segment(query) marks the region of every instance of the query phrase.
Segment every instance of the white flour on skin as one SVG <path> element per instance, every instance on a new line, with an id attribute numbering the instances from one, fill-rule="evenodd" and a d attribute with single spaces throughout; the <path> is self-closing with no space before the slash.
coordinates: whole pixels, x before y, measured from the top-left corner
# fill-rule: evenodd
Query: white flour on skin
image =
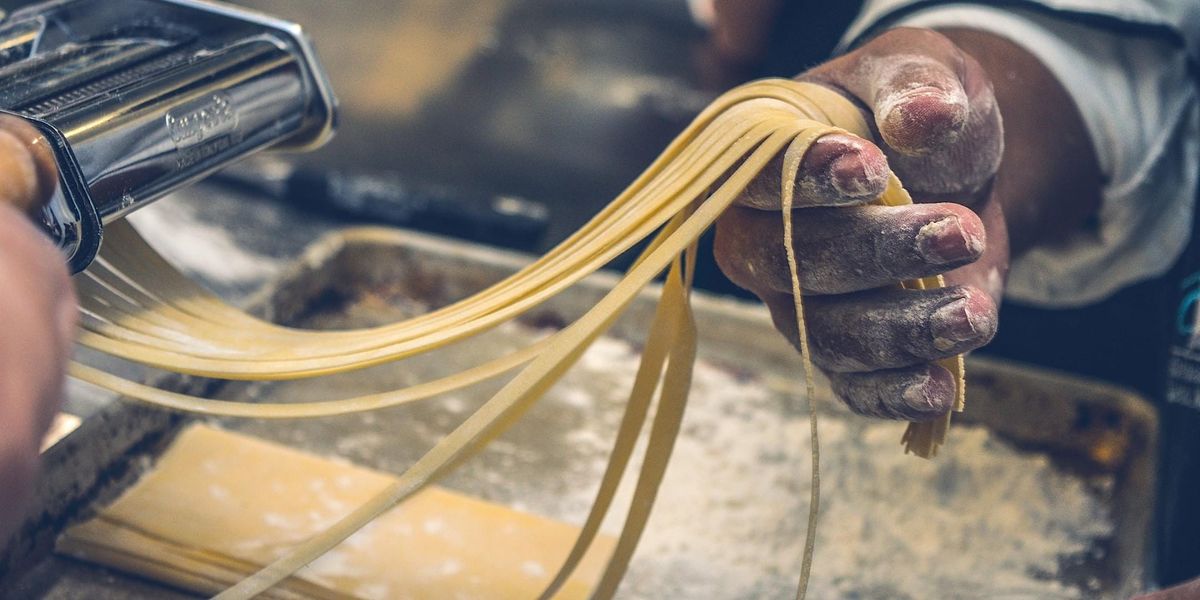
<path id="1" fill-rule="evenodd" d="M 864 99 L 874 107 L 874 116 L 884 138 L 892 144 L 888 156 L 893 168 L 911 192 L 930 194 L 967 194 L 977 192 L 997 171 L 1003 150 L 999 113 L 990 86 L 980 86 L 967 90 L 953 82 L 958 78 L 938 61 L 928 56 L 892 54 L 883 58 L 869 57 L 862 59 L 850 77 L 851 87 L 874 88 L 875 97 Z M 962 118 L 962 128 L 948 132 L 945 140 L 930 140 L 938 149 L 933 151 L 923 148 L 897 148 L 893 145 L 902 142 L 894 137 L 903 131 L 903 142 L 924 137 L 906 129 L 914 126 L 909 103 L 918 97 L 937 98 Z"/>
<path id="2" fill-rule="evenodd" d="M 970 109 L 969 100 L 955 73 L 939 59 L 923 54 L 907 54 L 889 53 L 882 56 L 870 55 L 862 57 L 853 71 L 846 75 L 850 89 L 866 90 L 871 96 L 863 99 L 873 108 L 873 115 L 880 129 L 905 134 L 901 140 L 887 140 L 894 144 L 911 141 L 913 131 L 902 131 L 911 124 L 908 103 L 917 97 L 937 98 L 950 110 L 953 120 L 951 130 L 943 132 L 947 137 L 937 141 L 953 144 L 959 132 L 953 130 L 953 126 L 964 122 Z M 924 148 L 896 148 L 909 153 L 924 153 Z"/>

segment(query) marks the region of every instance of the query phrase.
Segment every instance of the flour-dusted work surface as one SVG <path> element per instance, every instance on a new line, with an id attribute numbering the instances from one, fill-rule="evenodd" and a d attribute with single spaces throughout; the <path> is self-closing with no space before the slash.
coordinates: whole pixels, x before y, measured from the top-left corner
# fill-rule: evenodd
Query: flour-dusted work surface
<path id="1" fill-rule="evenodd" d="M 826 411 L 822 422 L 824 503 L 810 593 L 816 598 L 974 598 L 980 590 L 1029 598 L 1088 597 L 1082 590 L 1059 581 L 1060 562 L 1083 559 L 1114 532 L 1106 500 L 1111 494 L 1112 476 L 1084 479 L 1059 472 L 1044 454 L 1021 452 L 980 426 L 959 427 L 944 453 L 931 462 L 903 455 L 899 442 L 905 424 L 864 420 L 839 411 Z M 649 527 L 621 591 L 628 598 L 787 598 L 793 594 L 803 542 L 809 491 L 808 422 L 797 367 L 790 382 L 784 376 L 770 383 L 753 371 L 704 359 L 698 364 L 684 427 Z M 639 347 L 612 337 L 601 339 L 517 426 L 444 482 L 451 488 L 568 522 L 581 523 L 586 515 L 604 466 L 638 362 Z M 298 423 L 228 421 L 224 426 L 393 471 L 402 470 L 488 397 L 494 386 L 483 386 L 413 407 L 351 417 Z M 422 361 L 326 381 L 252 385 L 225 396 L 273 401 L 302 401 L 364 393 L 436 377 L 466 365 L 453 359 Z M 330 305 L 302 322 L 323 327 L 357 327 L 394 318 L 411 300 L 371 294 Z M 523 346 L 547 330 L 510 324 L 486 341 L 472 343 L 468 355 L 487 355 Z M 606 530 L 616 535 L 621 521 L 609 518 Z"/>
<path id="2" fill-rule="evenodd" d="M 1148 512 L 1154 424 L 1146 405 L 1118 390 L 994 362 L 976 361 L 968 370 L 971 383 L 966 419 L 955 424 L 941 455 L 929 462 L 901 454 L 903 424 L 867 420 L 849 414 L 819 388 L 823 453 L 823 505 L 811 591 L 815 598 L 1117 598 L 1138 587 Z M 653 515 L 619 598 L 789 598 L 795 590 L 809 491 L 807 410 L 798 358 L 772 329 L 761 307 L 695 296 L 700 331 L 700 360 L 683 430 Z M 592 500 L 633 375 L 652 302 L 644 297 L 519 424 L 441 483 L 448 489 L 513 509 L 578 525 Z M 319 328 L 336 328 L 394 321 L 458 299 L 504 276 L 525 259 L 516 255 L 392 230 L 354 230 L 321 240 L 258 300 L 262 311 L 282 323 Z M 398 473 L 478 406 L 501 382 L 489 382 L 455 394 L 381 412 L 304 421 L 220 421 L 222 427 L 385 472 Z M 505 325 L 438 357 L 418 357 L 365 371 L 308 382 L 230 383 L 215 389 L 218 397 L 281 402 L 321 400 L 398 387 L 430 378 L 546 335 L 597 300 L 614 278 L 601 274 L 528 314 L 521 322 Z M 30 598 L 114 597 L 155 598 L 175 593 L 145 580 L 58 557 L 32 571 L 41 583 L 20 588 Z M 623 509 L 631 494 L 626 484 L 616 505 Z M 553 560 L 525 567 L 553 572 Z M 620 518 L 609 518 L 604 531 L 617 532 Z"/>

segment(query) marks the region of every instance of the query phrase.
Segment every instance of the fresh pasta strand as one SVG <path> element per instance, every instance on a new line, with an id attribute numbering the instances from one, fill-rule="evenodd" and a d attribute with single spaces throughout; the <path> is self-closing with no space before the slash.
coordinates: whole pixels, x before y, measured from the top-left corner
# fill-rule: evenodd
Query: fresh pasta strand
<path id="1" fill-rule="evenodd" d="M 252 597 L 285 579 L 412 494 L 443 477 L 512 425 L 619 317 L 643 288 L 665 271 L 666 276 L 638 372 L 595 501 L 575 543 L 541 597 L 551 598 L 589 549 L 627 467 L 640 432 L 650 422 L 650 440 L 618 543 L 593 594 L 601 599 L 613 596 L 633 555 L 669 461 L 685 407 L 696 350 L 695 322 L 689 303 L 697 240 L 777 154 L 784 153 L 781 199 L 785 251 L 791 276 L 810 415 L 812 491 L 797 597 L 804 598 L 811 569 L 820 496 L 818 432 L 814 380 L 803 310 L 803 292 L 792 245 L 793 200 L 796 174 L 809 146 L 823 135 L 839 131 L 867 137 L 870 130 L 858 109 L 837 93 L 817 85 L 783 80 L 762 80 L 733 89 L 709 105 L 634 182 L 578 231 L 518 272 L 473 295 L 420 316 L 384 326 L 342 331 L 308 331 L 271 323 L 243 313 L 197 285 L 163 259 L 126 223 L 111 224 L 100 260 L 78 279 L 83 317 L 79 343 L 102 353 L 157 369 L 218 379 L 267 381 L 319 377 L 402 360 L 420 354 L 444 351 L 517 317 L 564 290 L 643 240 L 651 241 L 618 284 L 590 310 L 558 332 L 525 348 L 465 368 L 460 373 L 390 392 L 320 402 L 259 404 L 208 399 L 158 388 L 73 362 L 70 375 L 137 400 L 178 411 L 248 418 L 311 418 L 386 408 L 417 401 L 508 373 L 516 374 L 484 404 L 403 473 L 395 483 L 324 532 L 296 546 L 289 553 L 217 597 L 227 600 Z M 930 458 L 944 441 L 950 416 L 930 423 L 910 424 L 902 440 L 907 452 Z M 894 175 L 878 203 L 896 206 L 912 202 Z M 955 411 L 963 410 L 963 365 L 960 357 L 944 362 L 958 379 Z M 939 276 L 898 284 L 915 289 L 944 285 Z M 650 411 L 657 390 L 657 410 Z"/>
<path id="2" fill-rule="evenodd" d="M 797 323 L 797 331 L 804 370 L 805 389 L 809 412 L 811 474 L 809 507 L 804 546 L 796 598 L 802 600 L 806 597 L 815 547 L 816 529 L 820 503 L 820 468 L 818 418 L 815 402 L 815 371 L 811 356 L 803 304 L 803 293 L 798 270 L 798 264 L 793 243 L 793 208 L 796 176 L 804 155 L 816 136 L 797 137 L 787 148 L 782 168 L 781 215 L 783 226 L 782 244 L 785 250 Z"/>

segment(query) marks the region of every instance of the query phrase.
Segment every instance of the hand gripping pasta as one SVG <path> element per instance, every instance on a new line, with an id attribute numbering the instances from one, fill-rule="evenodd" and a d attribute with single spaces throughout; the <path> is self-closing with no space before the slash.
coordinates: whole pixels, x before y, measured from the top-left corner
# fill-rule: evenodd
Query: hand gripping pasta
<path id="1" fill-rule="evenodd" d="M 263 404 L 213 400 L 155 388 L 76 362 L 70 375 L 138 400 L 175 410 L 214 415 L 276 419 L 317 417 L 380 409 L 424 399 L 515 371 L 499 391 L 415 463 L 388 488 L 323 533 L 300 544 L 288 554 L 217 597 L 222 599 L 249 598 L 287 578 L 379 515 L 446 474 L 514 423 L 622 313 L 641 289 L 665 271 L 666 278 L 618 434 L 592 508 L 574 546 L 542 595 L 551 598 L 586 553 L 612 503 L 642 428 L 650 421 L 650 440 L 622 532 L 594 594 L 602 599 L 613 596 L 644 528 L 668 462 L 686 403 L 696 349 L 695 324 L 689 306 L 696 241 L 772 159 L 783 152 L 782 218 L 810 408 L 814 481 L 798 597 L 804 596 L 810 570 L 819 496 L 819 462 L 812 368 L 803 316 L 803 293 L 791 240 L 795 175 L 808 148 L 818 137 L 838 131 L 866 137 L 870 132 L 858 108 L 836 93 L 821 86 L 784 80 L 762 80 L 731 90 L 705 109 L 625 191 L 565 241 L 510 277 L 461 301 L 402 322 L 360 330 L 308 331 L 276 325 L 244 314 L 187 279 L 153 251 L 128 224 L 110 225 L 103 254 L 77 281 L 83 316 L 79 343 L 99 352 L 167 371 L 230 380 L 276 380 L 306 378 L 350 371 L 445 349 L 517 317 L 583 278 L 644 239 L 652 240 L 618 284 L 584 315 L 547 339 L 447 377 L 380 394 L 297 404 Z M 932 422 L 911 424 L 902 439 L 907 451 L 930 458 L 944 440 L 950 415 Z M 894 175 L 878 204 L 899 205 L 912 202 Z M 964 390 L 962 358 L 945 361 L 958 380 L 955 411 L 962 411 Z M 939 276 L 897 284 L 916 289 L 944 285 Z"/>

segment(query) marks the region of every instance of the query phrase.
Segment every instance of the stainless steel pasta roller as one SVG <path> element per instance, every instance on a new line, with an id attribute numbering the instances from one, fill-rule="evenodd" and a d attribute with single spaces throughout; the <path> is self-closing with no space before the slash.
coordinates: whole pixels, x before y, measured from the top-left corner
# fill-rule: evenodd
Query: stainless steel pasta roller
<path id="1" fill-rule="evenodd" d="M 104 225 L 251 153 L 269 147 L 304 149 L 320 145 L 332 135 L 337 103 L 307 38 L 296 24 L 231 5 L 203 0 L 55 0 L 20 9 L 0 22 L 0 111 L 30 124 L 48 140 L 58 172 L 57 189 L 35 218 L 65 253 L 73 273 L 84 269 L 94 258 L 102 240 Z"/>

